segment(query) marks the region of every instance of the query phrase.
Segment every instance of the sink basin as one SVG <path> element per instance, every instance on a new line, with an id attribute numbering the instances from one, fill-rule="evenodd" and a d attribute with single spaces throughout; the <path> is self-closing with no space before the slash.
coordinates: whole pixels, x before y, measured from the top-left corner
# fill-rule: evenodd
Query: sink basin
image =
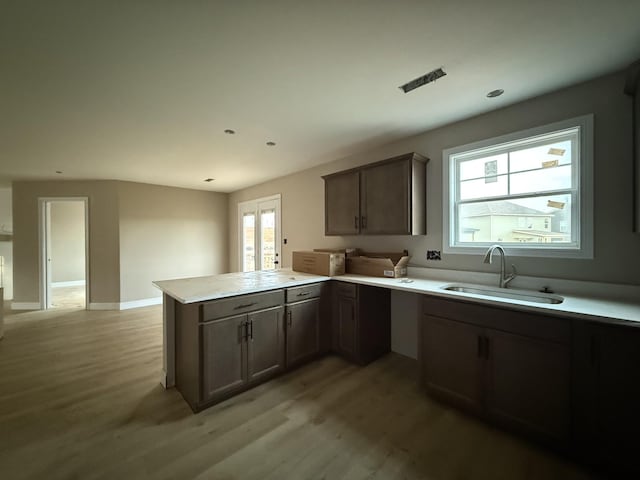
<path id="1" fill-rule="evenodd" d="M 538 292 L 523 290 L 515 290 L 503 288 L 474 285 L 456 284 L 442 286 L 441 288 L 448 291 L 460 292 L 488 297 L 500 298 L 537 303 L 550 304 L 559 304 L 563 302 L 564 298 L 560 296 Z"/>

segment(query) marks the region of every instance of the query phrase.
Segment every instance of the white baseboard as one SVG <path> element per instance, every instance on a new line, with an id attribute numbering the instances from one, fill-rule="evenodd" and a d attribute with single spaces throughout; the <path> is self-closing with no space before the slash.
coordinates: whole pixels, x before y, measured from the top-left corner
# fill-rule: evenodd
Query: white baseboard
<path id="1" fill-rule="evenodd" d="M 163 297 L 159 296 L 161 297 L 156 297 L 138 300 L 125 302 L 120 302 L 120 310 L 130 309 L 162 304 Z"/>
<path id="2" fill-rule="evenodd" d="M 74 281 L 53 282 L 52 281 L 51 286 L 52 288 L 59 287 L 83 286 L 86 284 L 85 280 L 76 280 Z"/>
<path id="3" fill-rule="evenodd" d="M 175 382 L 171 380 L 170 380 L 164 368 L 161 372 L 161 376 L 160 383 L 163 387 L 164 389 L 168 389 L 173 387 L 175 386 Z"/>
<path id="4" fill-rule="evenodd" d="M 120 310 L 120 303 L 114 302 L 116 303 L 89 303 L 88 309 L 91 310 Z"/>
<path id="5" fill-rule="evenodd" d="M 12 302 L 11 305 L 11 309 L 14 310 L 40 310 L 40 303 L 38 302 Z"/>
<path id="6" fill-rule="evenodd" d="M 163 298 L 161 297 L 155 297 L 151 298 L 125 302 L 116 303 L 118 302 L 110 303 L 89 303 L 89 310 L 126 310 L 130 309 L 162 304 Z"/>
<path id="7" fill-rule="evenodd" d="M 124 310 L 162 304 L 163 299 L 162 296 L 126 302 L 98 303 L 89 303 L 88 310 Z M 11 310 L 40 310 L 40 303 L 36 302 L 11 302 Z"/>

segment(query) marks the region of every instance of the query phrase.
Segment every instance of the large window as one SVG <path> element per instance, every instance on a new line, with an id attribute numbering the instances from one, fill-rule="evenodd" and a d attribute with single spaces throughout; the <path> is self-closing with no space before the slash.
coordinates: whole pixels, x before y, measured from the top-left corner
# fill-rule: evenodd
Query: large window
<path id="1" fill-rule="evenodd" d="M 447 150 L 443 154 L 444 176 L 444 253 L 481 253 L 489 246 L 497 243 L 509 248 L 512 254 L 528 256 L 554 256 L 588 258 L 593 256 L 592 195 L 592 115 Z"/>

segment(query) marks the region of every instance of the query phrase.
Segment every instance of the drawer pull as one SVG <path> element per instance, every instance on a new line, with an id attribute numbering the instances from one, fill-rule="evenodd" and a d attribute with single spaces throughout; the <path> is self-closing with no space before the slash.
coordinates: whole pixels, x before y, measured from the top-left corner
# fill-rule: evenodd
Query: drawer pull
<path id="1" fill-rule="evenodd" d="M 311 294 L 311 292 L 302 292 L 297 294 L 297 297 L 301 297 L 306 296 Z"/>
<path id="2" fill-rule="evenodd" d="M 239 305 L 234 308 L 235 309 L 242 309 L 247 308 L 253 306 L 257 304 L 257 302 L 251 302 L 253 303 L 243 304 Z"/>

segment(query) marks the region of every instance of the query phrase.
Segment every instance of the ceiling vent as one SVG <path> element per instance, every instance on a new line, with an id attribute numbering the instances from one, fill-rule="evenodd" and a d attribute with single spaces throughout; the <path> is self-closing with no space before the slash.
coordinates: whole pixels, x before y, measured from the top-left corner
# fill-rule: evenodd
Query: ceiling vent
<path id="1" fill-rule="evenodd" d="M 432 82 L 446 75 L 442 68 L 438 68 L 401 86 L 399 88 L 405 92 L 403 93 L 407 93 L 415 89 Z"/>

